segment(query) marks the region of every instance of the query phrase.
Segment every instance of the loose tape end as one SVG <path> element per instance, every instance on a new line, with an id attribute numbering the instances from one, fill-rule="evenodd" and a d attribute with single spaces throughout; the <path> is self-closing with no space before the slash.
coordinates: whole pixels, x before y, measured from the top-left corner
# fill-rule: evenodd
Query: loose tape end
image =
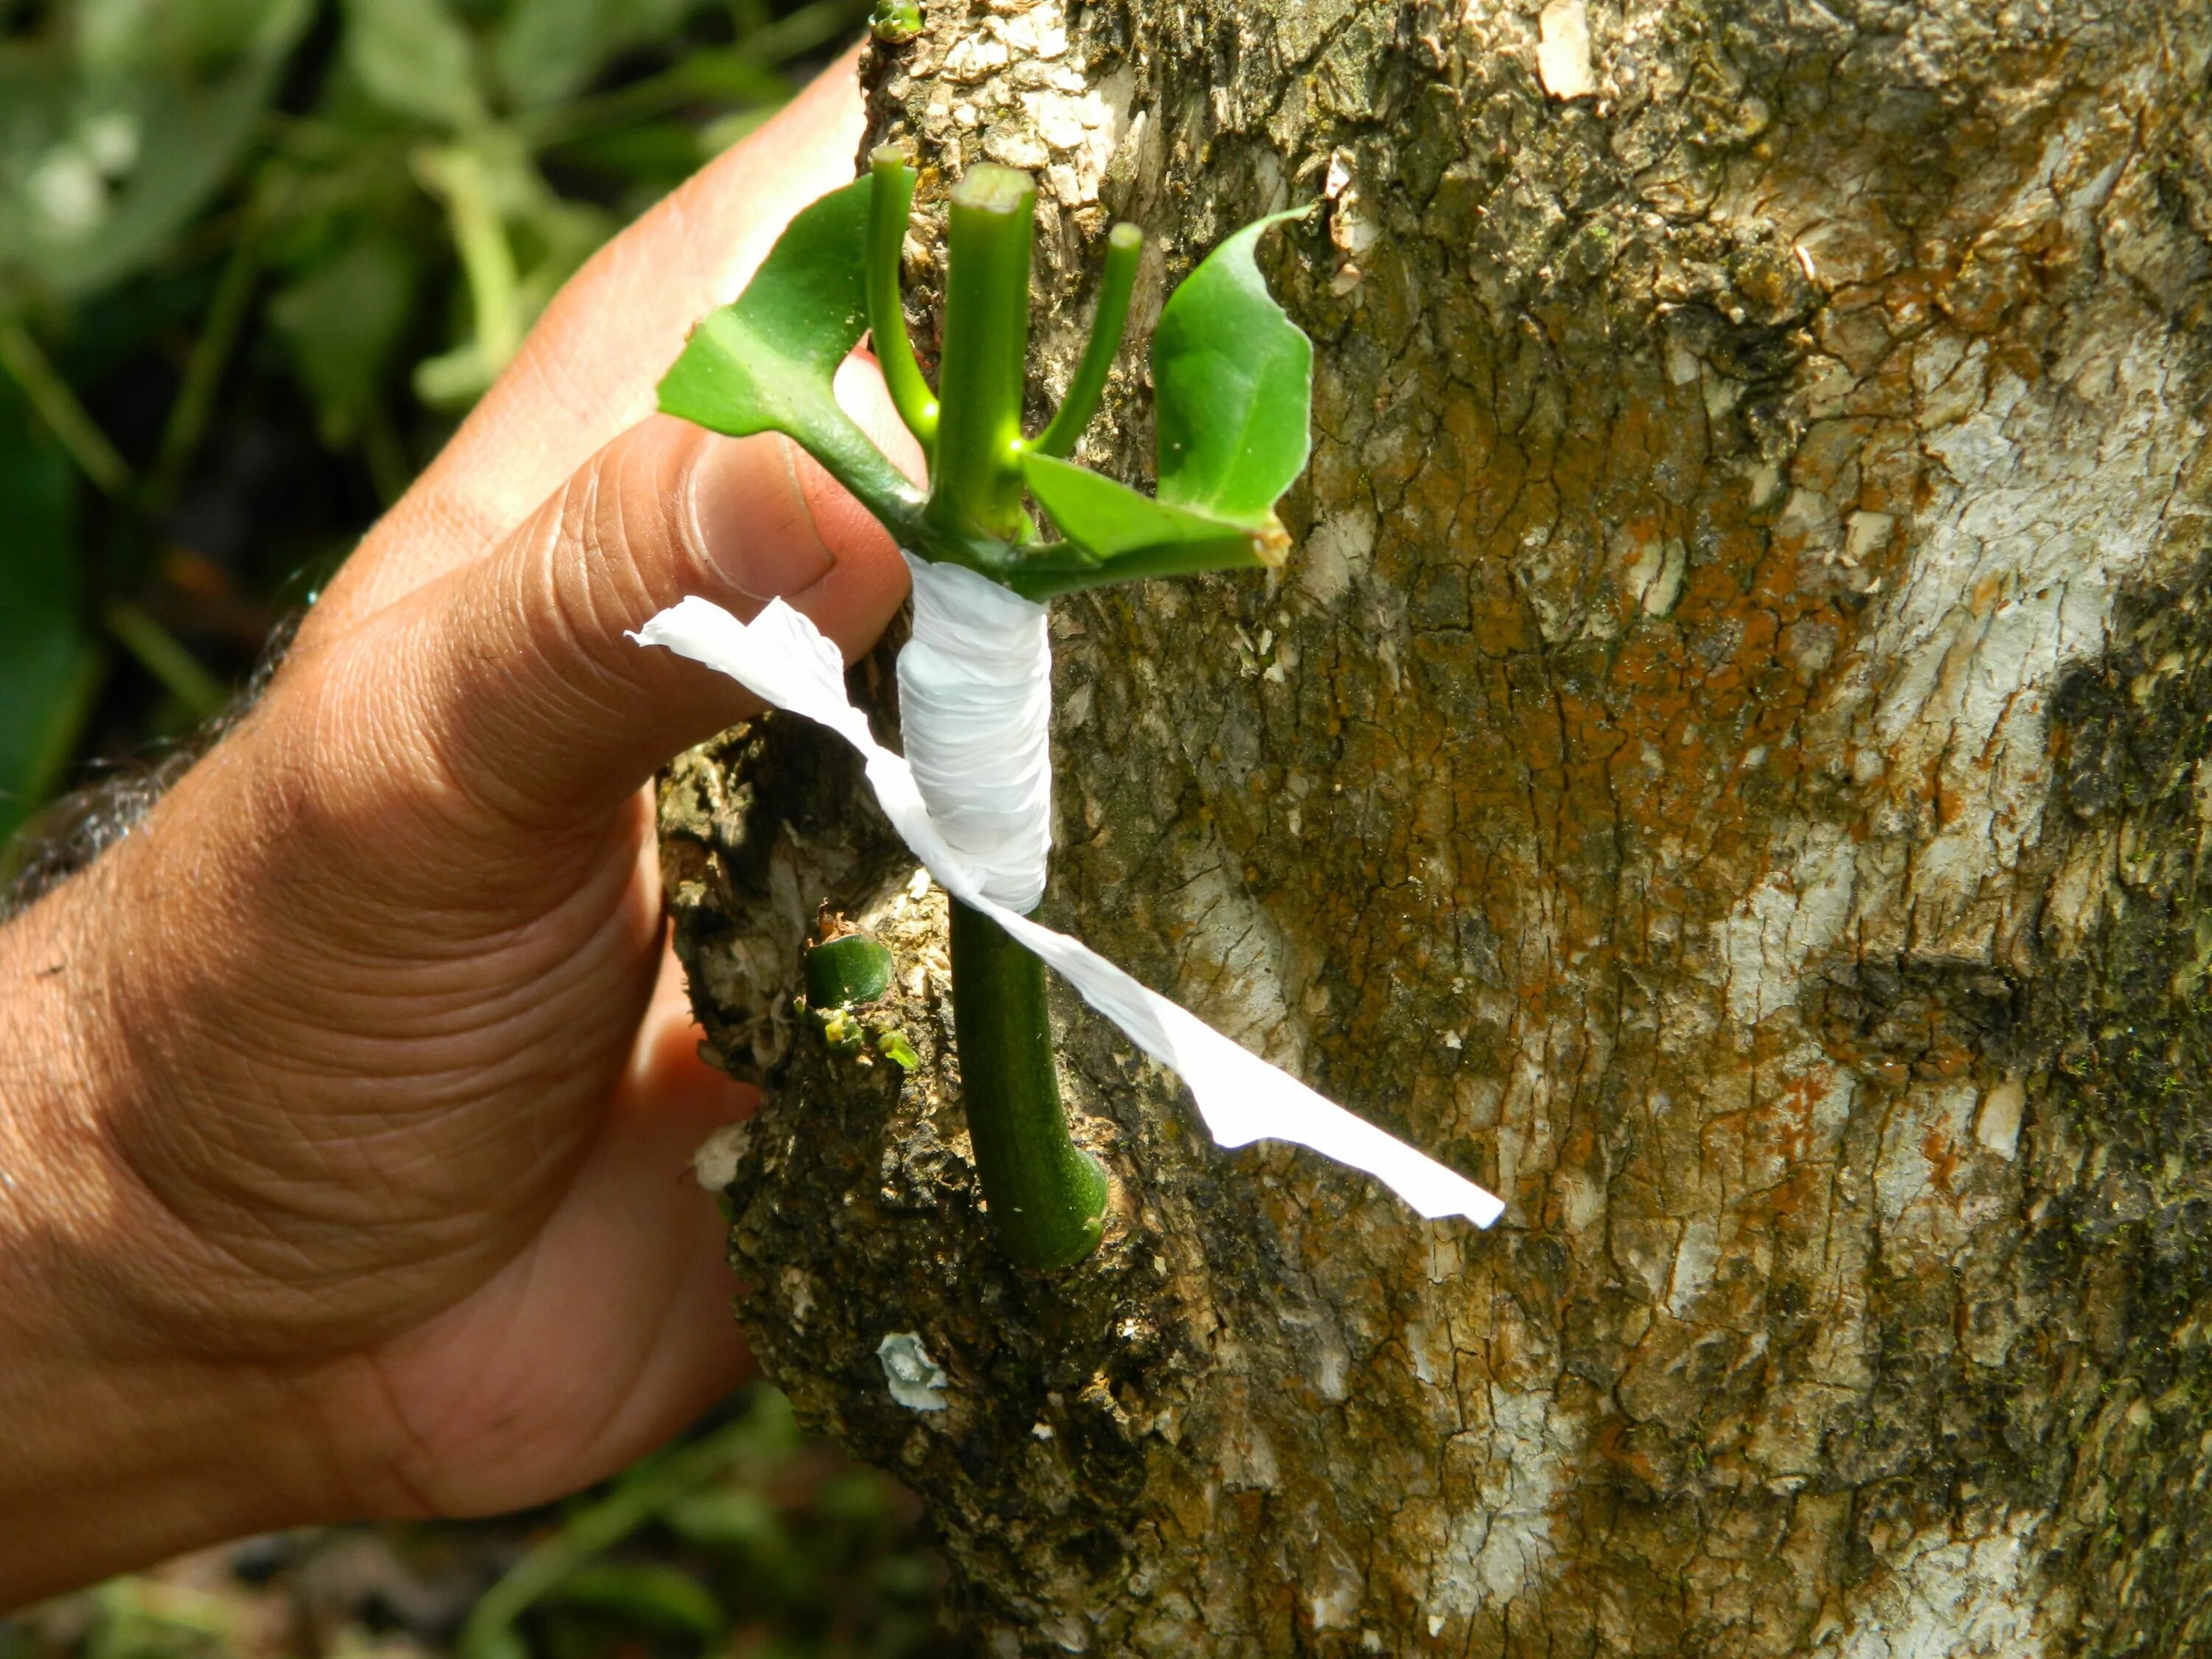
<path id="1" fill-rule="evenodd" d="M 933 820 L 907 762 L 876 744 L 865 719 L 847 698 L 840 654 L 808 620 L 778 599 L 748 625 L 706 599 L 690 598 L 656 616 L 630 636 L 642 645 L 661 647 L 736 679 L 765 702 L 835 730 L 862 753 L 871 787 L 908 846 L 951 894 L 990 917 L 1051 966 L 1150 1056 L 1183 1077 L 1216 1143 L 1229 1148 L 1266 1138 L 1301 1145 L 1377 1178 L 1425 1218 L 1462 1216 L 1486 1229 L 1504 1213 L 1500 1199 L 1246 1050 L 1081 944 L 994 901 Z"/>

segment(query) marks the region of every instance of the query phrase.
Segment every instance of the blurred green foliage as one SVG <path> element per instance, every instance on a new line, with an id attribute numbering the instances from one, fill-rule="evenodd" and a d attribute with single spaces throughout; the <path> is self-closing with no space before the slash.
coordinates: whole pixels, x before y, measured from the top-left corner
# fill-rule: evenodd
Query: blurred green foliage
<path id="1" fill-rule="evenodd" d="M 862 0 L 0 0 L 0 844 L 77 777 L 198 726 L 246 674 L 267 639 L 441 444 L 563 278 L 613 230 L 768 114 L 865 21 Z M 895 1659 L 954 1651 L 934 1634 L 938 1576 L 909 1498 L 798 1434 L 781 1395 L 761 1386 L 680 1445 L 554 1510 L 471 1524 L 332 1528 L 216 1550 L 0 1621 L 0 1659 L 209 1659 L 298 1654 L 357 1659 L 461 1651 L 473 1659 L 702 1654 Z"/>
<path id="2" fill-rule="evenodd" d="M 882 1477 L 852 1467 L 799 1434 L 782 1395 L 757 1384 L 717 1424 L 555 1510 L 487 1522 L 329 1529 L 250 1540 L 48 1604 L 0 1627 L 0 1659 L 269 1659 L 295 1655 L 337 1659 L 597 1659 L 720 1655 L 736 1659 L 945 1659 L 963 1650 L 937 1630 L 938 1565 L 915 1543 L 913 1500 Z"/>
<path id="3" fill-rule="evenodd" d="M 507 360 L 559 283 L 614 229 L 777 107 L 808 71 L 863 27 L 866 0 L 0 0 L 0 843 L 95 757 L 127 757 L 204 720 L 248 668 L 278 616 L 295 607 L 430 455 Z"/>

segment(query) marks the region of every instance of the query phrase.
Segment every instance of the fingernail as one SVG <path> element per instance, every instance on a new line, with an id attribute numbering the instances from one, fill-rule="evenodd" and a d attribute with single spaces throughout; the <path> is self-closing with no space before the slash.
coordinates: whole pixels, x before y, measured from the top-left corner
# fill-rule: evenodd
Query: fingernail
<path id="1" fill-rule="evenodd" d="M 773 598 L 793 596 L 827 575 L 834 563 L 806 505 L 793 461 L 794 452 L 789 442 L 764 434 L 744 439 L 718 439 L 703 444 L 689 470 L 686 489 L 696 546 L 734 594 L 763 605 Z"/>

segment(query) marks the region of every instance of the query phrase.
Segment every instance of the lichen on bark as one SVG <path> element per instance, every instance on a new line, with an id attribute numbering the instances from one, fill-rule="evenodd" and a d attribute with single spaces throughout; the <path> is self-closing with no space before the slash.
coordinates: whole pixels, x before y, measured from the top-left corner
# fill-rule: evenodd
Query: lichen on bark
<path id="1" fill-rule="evenodd" d="M 1141 349 L 1166 284 L 1236 224 L 1310 197 L 1322 215 L 1267 244 L 1271 281 L 1320 347 L 1313 468 L 1285 510 L 1298 545 L 1285 574 L 1107 591 L 1055 605 L 1057 854 L 1046 915 L 1261 1052 L 1508 1196 L 1495 1233 L 1413 1219 L 1361 1180 L 1281 1149 L 1213 1152 L 1173 1085 L 1073 1005 L 1065 1010 L 1071 1105 L 1118 1184 L 1099 1262 L 1054 1281 L 1011 1273 L 988 1249 L 958 1122 L 936 913 L 824 744 L 771 720 L 682 763 L 663 796 L 665 857 L 695 995 L 720 1051 L 772 1084 L 733 1200 L 748 1331 L 803 1410 L 915 1484 L 933 1507 L 975 1626 L 994 1652 L 1928 1656 L 2195 1653 L 2212 1638 L 2207 1528 L 2212 936 L 2196 885 L 2212 803 L 2204 435 L 2212 9 L 2062 0 L 1730 0 L 943 3 L 919 40 L 872 58 L 873 137 L 908 137 L 925 170 L 909 271 L 926 351 L 934 209 L 961 167 L 987 158 L 1040 174 L 1038 415 L 1073 365 L 1106 226 L 1128 216 L 1154 236 L 1125 360 L 1086 458 L 1136 480 L 1149 453 Z M 854 1065 L 787 1023 L 799 929 L 823 896 L 890 933 L 918 1069 Z M 944 1413 L 898 1407 L 875 1349 L 911 1331 L 949 1375 Z"/>

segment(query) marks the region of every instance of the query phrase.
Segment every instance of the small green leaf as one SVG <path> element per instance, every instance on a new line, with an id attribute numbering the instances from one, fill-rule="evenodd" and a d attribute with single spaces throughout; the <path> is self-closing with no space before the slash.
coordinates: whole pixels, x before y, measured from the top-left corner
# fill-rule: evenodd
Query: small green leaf
<path id="1" fill-rule="evenodd" d="M 1032 448 L 1021 455 L 1024 484 L 1052 518 L 1066 544 L 1030 553 L 1006 580 L 1033 599 L 1103 582 L 1279 563 L 1287 541 L 1273 508 L 1307 462 L 1311 376 L 1311 344 L 1267 293 L 1252 255 L 1256 238 L 1286 213 L 1248 225 L 1202 262 L 1170 298 L 1156 331 L 1152 352 L 1159 440 L 1158 498 L 1149 498 L 1112 480 Z"/>
<path id="2" fill-rule="evenodd" d="M 1269 525 L 1276 501 L 1304 469 L 1308 457 L 1312 357 L 1311 343 L 1270 295 L 1253 257 L 1257 239 L 1268 227 L 1302 214 L 1303 209 L 1261 219 L 1231 235 L 1181 283 L 1163 310 L 1152 347 L 1158 441 L 1158 499 L 1256 529 Z"/>
<path id="3" fill-rule="evenodd" d="M 1025 483 L 1067 540 L 1112 570 L 1111 580 L 1263 564 L 1264 536 L 1255 529 L 1147 497 L 1125 485 L 1080 466 L 1031 451 L 1021 457 Z"/>
<path id="4" fill-rule="evenodd" d="M 660 410 L 733 437 L 774 430 L 793 437 L 894 532 L 912 517 L 910 486 L 835 400 L 833 374 L 866 329 L 865 270 L 866 229 L 872 179 L 865 176 L 811 204 L 792 221 L 738 301 L 703 319 L 658 387 Z"/>
<path id="5" fill-rule="evenodd" d="M 816 201 L 793 219 L 738 301 L 703 319 L 659 387 L 661 409 L 734 436 L 772 429 L 792 434 L 835 411 L 832 375 L 866 329 L 864 259 L 866 210 L 872 181 L 865 177 Z"/>

